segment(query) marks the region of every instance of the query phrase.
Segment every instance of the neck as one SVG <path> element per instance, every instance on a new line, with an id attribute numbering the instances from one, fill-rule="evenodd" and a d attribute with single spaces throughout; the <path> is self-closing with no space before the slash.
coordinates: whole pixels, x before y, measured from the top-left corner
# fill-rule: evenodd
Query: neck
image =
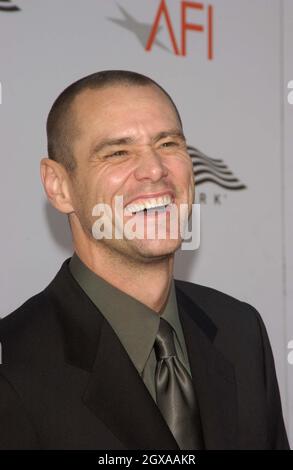
<path id="1" fill-rule="evenodd" d="M 130 259 L 100 243 L 100 245 L 94 244 L 87 245 L 86 243 L 74 243 L 75 252 L 84 264 L 96 274 L 117 288 L 136 299 L 158 313 L 162 311 L 167 301 L 173 273 L 174 255 L 166 257 L 145 262 Z"/>

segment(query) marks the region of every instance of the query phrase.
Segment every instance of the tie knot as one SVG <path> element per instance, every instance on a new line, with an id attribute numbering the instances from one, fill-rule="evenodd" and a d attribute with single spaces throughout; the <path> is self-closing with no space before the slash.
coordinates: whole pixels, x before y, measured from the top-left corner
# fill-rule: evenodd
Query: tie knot
<path id="1" fill-rule="evenodd" d="M 173 330 L 171 326 L 167 321 L 160 317 L 159 329 L 155 341 L 154 348 L 156 356 L 157 361 L 167 358 L 167 357 L 176 356 L 176 352 L 175 347 L 173 335 Z"/>

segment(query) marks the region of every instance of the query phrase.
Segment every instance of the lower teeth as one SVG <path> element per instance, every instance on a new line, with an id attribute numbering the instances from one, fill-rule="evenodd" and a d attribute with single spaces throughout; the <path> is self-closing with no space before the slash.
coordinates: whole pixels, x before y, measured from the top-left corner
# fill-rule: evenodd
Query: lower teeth
<path id="1" fill-rule="evenodd" d="M 156 211 L 161 212 L 165 211 L 166 207 L 167 206 L 162 206 L 160 207 L 152 208 L 148 209 L 144 209 L 144 212 L 152 212 Z"/>
<path id="2" fill-rule="evenodd" d="M 146 209 L 148 208 L 146 208 L 137 212 L 132 213 L 134 214 L 143 213 L 147 213 L 156 211 L 160 212 L 164 212 L 168 205 L 164 205 L 166 206 L 162 206 L 153 208 Z"/>

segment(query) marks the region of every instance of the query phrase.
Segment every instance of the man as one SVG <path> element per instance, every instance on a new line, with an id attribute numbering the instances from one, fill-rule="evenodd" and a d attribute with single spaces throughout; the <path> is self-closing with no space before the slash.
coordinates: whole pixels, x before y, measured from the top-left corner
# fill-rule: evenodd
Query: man
<path id="1" fill-rule="evenodd" d="M 0 371 L 0 449 L 192 449 L 288 449 L 273 358 L 265 327 L 259 314 L 252 306 L 210 288 L 173 279 L 174 254 L 182 242 L 181 233 L 171 238 L 172 220 L 170 207 L 180 208 L 187 204 L 189 217 L 194 199 L 194 183 L 191 159 L 188 154 L 179 113 L 169 95 L 157 84 L 147 77 L 128 71 L 104 71 L 86 77 L 69 86 L 56 100 L 48 116 L 47 127 L 49 157 L 41 160 L 41 178 L 50 204 L 69 217 L 75 254 L 63 264 L 50 285 L 1 321 L 1 338 L 3 359 Z M 116 198 L 123 196 L 122 228 L 136 218 L 158 228 L 163 226 L 163 216 L 166 216 L 165 237 L 148 237 L 144 226 L 143 237 L 116 236 L 95 238 L 98 204 L 115 211 Z M 108 232 L 118 227 L 118 219 L 105 218 Z"/>

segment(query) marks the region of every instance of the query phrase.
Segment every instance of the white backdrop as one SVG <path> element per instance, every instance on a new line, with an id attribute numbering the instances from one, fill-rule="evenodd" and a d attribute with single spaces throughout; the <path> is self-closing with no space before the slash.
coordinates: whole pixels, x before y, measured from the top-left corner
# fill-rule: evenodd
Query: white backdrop
<path id="1" fill-rule="evenodd" d="M 55 274 L 63 260 L 71 255 L 72 249 L 67 220 L 47 204 L 39 177 L 39 159 L 46 154 L 45 119 L 54 99 L 69 83 L 92 72 L 104 69 L 130 69 L 149 75 L 159 82 L 173 97 L 181 112 L 188 143 L 211 158 L 220 159 L 230 173 L 225 178 L 239 180 L 227 182 L 210 172 L 197 177 L 196 196 L 201 205 L 201 246 L 197 252 L 184 251 L 176 255 L 175 277 L 210 286 L 250 303 L 258 309 L 264 319 L 272 344 L 281 392 L 284 413 L 293 446 L 293 366 L 288 363 L 288 343 L 293 337 L 292 305 L 293 255 L 290 243 L 293 233 L 291 208 L 293 167 L 291 157 L 293 149 L 292 135 L 293 109 L 287 102 L 287 82 L 293 78 L 293 68 L 290 62 L 290 46 L 293 42 L 293 6 L 291 0 L 202 0 L 202 9 L 187 8 L 187 23 L 202 25 L 203 31 L 186 30 L 186 55 L 182 56 L 181 0 L 49 0 L 16 0 L 0 2 L 0 81 L 2 85 L 2 102 L 0 106 L 1 150 L 1 178 L 0 193 L 2 204 L 1 245 L 1 315 L 5 316 L 27 299 L 45 287 Z M 161 3 L 166 6 L 179 55 L 175 54 L 165 15 L 161 17 L 158 31 L 150 51 L 144 50 Z M 11 11 L 2 11 L 8 7 L 16 7 Z M 200 183 L 203 177 L 211 180 Z"/>

